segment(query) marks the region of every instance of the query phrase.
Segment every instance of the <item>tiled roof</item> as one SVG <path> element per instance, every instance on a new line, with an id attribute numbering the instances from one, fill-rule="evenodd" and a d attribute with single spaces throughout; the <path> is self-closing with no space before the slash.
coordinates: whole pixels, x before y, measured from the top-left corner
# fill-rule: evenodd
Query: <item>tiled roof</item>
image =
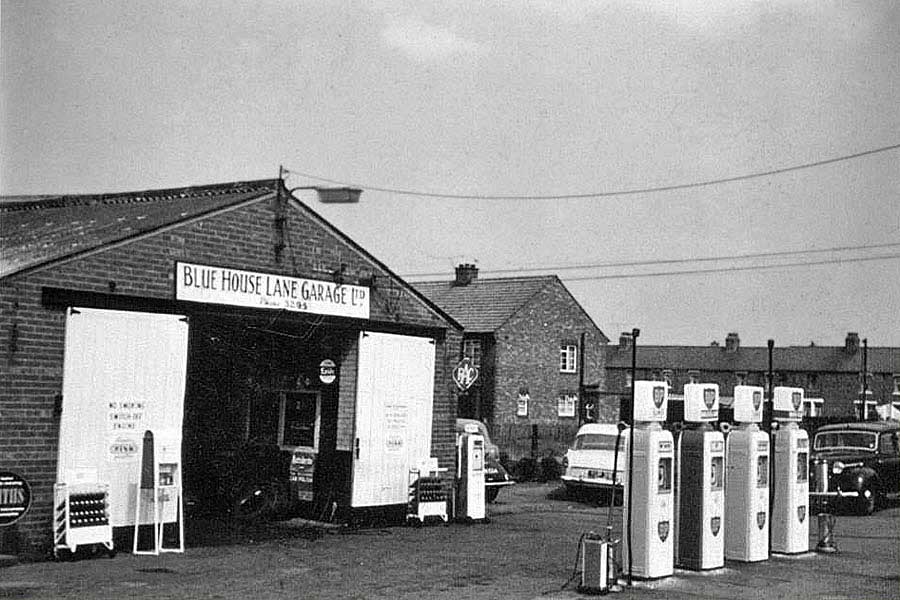
<path id="1" fill-rule="evenodd" d="M 722 346 L 644 346 L 637 344 L 637 367 L 643 369 L 665 369 L 713 371 L 768 371 L 768 347 L 740 347 L 737 351 L 729 352 Z M 777 347 L 773 348 L 773 370 L 778 371 L 828 372 L 860 372 L 862 363 L 862 349 L 853 354 L 846 353 L 844 347 L 814 346 Z M 874 373 L 900 373 L 900 348 L 869 347 L 867 356 L 868 370 Z M 607 351 L 607 368 L 630 368 L 632 349 L 623 349 L 618 346 L 608 346 Z"/>
<path id="2" fill-rule="evenodd" d="M 15 196 L 0 197 L 0 278 L 94 249 L 275 192 L 279 180 L 262 180 L 208 186 L 99 195 Z"/>
<path id="3" fill-rule="evenodd" d="M 536 294 L 551 282 L 558 281 L 557 276 L 536 276 L 528 277 L 485 279 L 476 279 L 467 285 L 459 286 L 447 281 L 413 283 L 414 287 L 451 315 L 467 332 L 478 333 L 494 332 Z"/>

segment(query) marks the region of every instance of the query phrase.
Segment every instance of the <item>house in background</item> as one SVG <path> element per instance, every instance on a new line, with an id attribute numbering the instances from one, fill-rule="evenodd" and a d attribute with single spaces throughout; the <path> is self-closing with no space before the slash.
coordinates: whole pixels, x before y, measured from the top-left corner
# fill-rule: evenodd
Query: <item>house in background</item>
<path id="1" fill-rule="evenodd" d="M 596 390 L 603 389 L 605 349 L 608 339 L 556 275 L 479 279 L 476 265 L 464 264 L 457 267 L 455 279 L 451 281 L 413 283 L 418 290 L 464 327 L 464 334 L 460 358 L 467 357 L 479 368 L 479 376 L 471 388 L 459 394 L 459 416 L 479 419 L 486 422 L 494 442 L 513 460 L 529 456 L 562 455 L 583 420 L 616 421 L 619 405 L 607 402 Z"/>
<path id="2" fill-rule="evenodd" d="M 844 346 L 794 346 L 773 348 L 773 362 L 774 385 L 800 387 L 805 390 L 804 414 L 811 417 L 875 418 L 877 406 L 890 404 L 900 409 L 900 348 L 881 347 L 865 349 L 860 343 L 859 334 L 847 333 Z M 675 396 L 682 393 L 684 384 L 692 382 L 718 383 L 725 407 L 733 395 L 733 386 L 741 384 L 767 386 L 768 347 L 741 347 L 738 333 L 728 333 L 724 347 L 715 341 L 709 346 L 654 346 L 638 345 L 636 377 L 640 379 L 666 380 Z M 632 349 L 633 341 L 629 333 L 622 333 L 618 346 L 607 347 L 607 387 L 625 397 L 630 396 Z M 863 378 L 865 362 L 867 377 Z"/>

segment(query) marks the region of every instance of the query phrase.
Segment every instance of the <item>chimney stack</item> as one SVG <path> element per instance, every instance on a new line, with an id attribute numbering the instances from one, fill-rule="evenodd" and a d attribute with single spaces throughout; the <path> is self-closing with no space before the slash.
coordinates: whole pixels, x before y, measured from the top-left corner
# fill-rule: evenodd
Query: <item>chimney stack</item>
<path id="1" fill-rule="evenodd" d="M 619 345 L 619 351 L 626 351 L 631 349 L 633 342 L 633 338 L 631 332 L 623 332 L 620 334 Z"/>
<path id="2" fill-rule="evenodd" d="M 455 268 L 455 279 L 454 286 L 464 286 L 468 285 L 478 277 L 478 269 L 474 264 L 470 264 L 461 264 Z"/>
<path id="3" fill-rule="evenodd" d="M 845 339 L 845 349 L 844 347 L 846 353 L 852 355 L 857 353 L 860 346 L 860 342 L 858 333 L 849 331 Z"/>
<path id="4" fill-rule="evenodd" d="M 726 352 L 734 353 L 738 351 L 740 342 L 739 337 L 737 332 L 727 333 L 726 340 Z"/>

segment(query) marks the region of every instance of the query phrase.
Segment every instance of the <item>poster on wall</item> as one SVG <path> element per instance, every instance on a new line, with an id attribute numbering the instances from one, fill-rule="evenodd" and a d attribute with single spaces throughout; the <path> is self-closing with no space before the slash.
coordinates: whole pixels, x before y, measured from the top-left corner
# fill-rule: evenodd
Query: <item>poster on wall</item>
<path id="1" fill-rule="evenodd" d="M 63 378 L 63 408 L 60 420 L 59 455 L 57 481 L 71 484 L 100 482 L 109 485 L 110 521 L 113 526 L 133 525 L 137 491 L 140 480 L 140 456 L 145 432 L 150 431 L 157 435 L 166 434 L 168 452 L 180 460 L 182 423 L 186 373 L 188 325 L 183 316 L 78 308 L 73 308 L 67 313 Z M 141 516 L 141 522 L 152 522 L 152 507 L 145 503 L 146 509 Z M 175 507 L 171 503 L 162 517 L 166 521 L 175 520 Z"/>
<path id="2" fill-rule="evenodd" d="M 314 488 L 313 486 L 316 456 L 316 452 L 309 448 L 298 448 L 293 451 L 289 472 L 290 485 L 294 496 L 297 500 L 304 501 L 313 501 L 314 497 Z"/>

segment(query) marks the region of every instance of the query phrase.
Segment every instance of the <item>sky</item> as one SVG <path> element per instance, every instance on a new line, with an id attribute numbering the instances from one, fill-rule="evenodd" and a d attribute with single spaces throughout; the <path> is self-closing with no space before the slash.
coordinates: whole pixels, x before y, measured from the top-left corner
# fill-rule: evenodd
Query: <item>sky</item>
<path id="1" fill-rule="evenodd" d="M 718 180 L 805 165 L 900 144 L 900 8 L 894 0 L 853 2 L 781 0 L 630 0 L 483 2 L 195 1 L 1 0 L 0 19 L 0 194 L 118 192 L 278 177 L 279 164 L 288 169 L 287 187 L 343 183 L 364 188 L 359 205 L 324 205 L 302 190 L 300 198 L 394 270 L 410 279 L 450 279 L 456 264 L 474 261 L 483 277 L 556 272 L 609 338 L 639 327 L 640 343 L 707 345 L 737 331 L 743 345 L 842 345 L 847 332 L 856 331 L 873 346 L 900 346 L 900 149 L 749 179 L 655 192 L 611 193 Z M 371 188 L 471 196 L 465 199 L 394 193 Z M 520 197 L 597 195 L 565 199 Z"/>

